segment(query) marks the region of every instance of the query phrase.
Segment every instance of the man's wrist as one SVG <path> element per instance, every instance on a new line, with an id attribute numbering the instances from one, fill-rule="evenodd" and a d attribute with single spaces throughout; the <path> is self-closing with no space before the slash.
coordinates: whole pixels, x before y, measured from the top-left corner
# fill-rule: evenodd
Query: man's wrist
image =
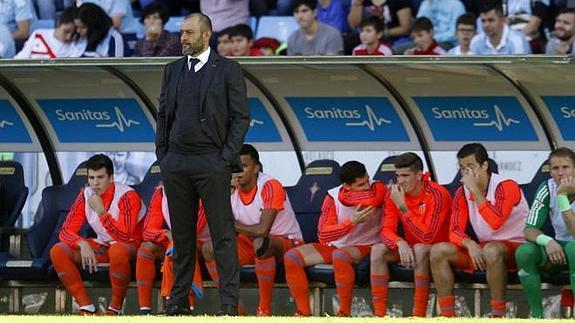
<path id="1" fill-rule="evenodd" d="M 553 238 L 544 234 L 541 234 L 537 236 L 536 241 L 537 245 L 544 247 L 547 246 L 548 243 L 553 240 Z"/>
<path id="2" fill-rule="evenodd" d="M 558 206 L 560 211 L 563 212 L 571 210 L 571 204 L 566 194 L 558 194 L 556 198 L 557 200 Z"/>

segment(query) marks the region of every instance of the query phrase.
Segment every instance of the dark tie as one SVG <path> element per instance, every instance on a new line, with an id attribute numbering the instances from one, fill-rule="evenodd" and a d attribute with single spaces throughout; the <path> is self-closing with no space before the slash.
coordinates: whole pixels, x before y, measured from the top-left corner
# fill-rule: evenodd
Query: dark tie
<path id="1" fill-rule="evenodd" d="M 195 68 L 194 68 L 196 64 L 200 62 L 200 60 L 196 58 L 189 58 L 189 64 L 190 68 L 189 70 L 190 72 L 194 72 L 195 74 Z"/>

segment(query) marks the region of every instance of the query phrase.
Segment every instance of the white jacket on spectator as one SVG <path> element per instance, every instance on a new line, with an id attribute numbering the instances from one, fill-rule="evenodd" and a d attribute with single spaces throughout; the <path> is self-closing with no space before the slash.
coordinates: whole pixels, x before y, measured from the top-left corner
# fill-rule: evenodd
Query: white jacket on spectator
<path id="1" fill-rule="evenodd" d="M 81 57 L 86 47 L 86 39 L 81 39 L 67 43 L 61 41 L 54 36 L 55 29 L 39 29 L 34 31 L 24 45 L 23 49 L 13 58 L 22 59 L 44 59 L 70 57 Z"/>

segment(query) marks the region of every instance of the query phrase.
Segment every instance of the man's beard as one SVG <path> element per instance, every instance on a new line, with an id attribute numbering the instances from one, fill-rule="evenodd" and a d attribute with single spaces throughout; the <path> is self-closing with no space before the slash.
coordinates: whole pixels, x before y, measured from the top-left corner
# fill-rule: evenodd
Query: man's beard
<path id="1" fill-rule="evenodd" d="M 572 37 L 573 36 L 572 33 L 562 32 L 563 36 L 559 36 L 556 32 L 555 36 L 560 40 L 563 41 L 569 41 Z"/>
<path id="2" fill-rule="evenodd" d="M 203 36 L 201 36 L 196 43 L 188 43 L 188 47 L 184 44 L 182 44 L 182 51 L 184 55 L 196 56 L 202 52 L 203 52 Z"/>

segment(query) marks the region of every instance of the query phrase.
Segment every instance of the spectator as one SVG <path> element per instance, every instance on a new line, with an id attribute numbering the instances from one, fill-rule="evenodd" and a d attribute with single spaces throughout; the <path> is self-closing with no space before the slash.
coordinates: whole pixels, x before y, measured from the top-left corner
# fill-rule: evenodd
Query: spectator
<path id="1" fill-rule="evenodd" d="M 471 51 L 470 44 L 472 39 L 476 32 L 476 16 L 472 13 L 466 13 L 458 17 L 456 24 L 456 34 L 459 44 L 459 45 L 453 48 L 448 51 L 447 55 L 457 56 L 466 55 L 471 55 L 475 54 Z"/>
<path id="2" fill-rule="evenodd" d="M 75 20 L 78 16 L 78 9 L 74 7 L 70 7 L 64 11 L 58 19 L 56 28 L 48 29 L 37 29 L 31 35 L 20 52 L 14 57 L 18 59 L 26 59 L 35 58 L 39 59 L 46 58 L 75 57 L 80 57 L 83 53 L 86 47 L 86 43 L 85 39 L 75 40 L 76 32 Z"/>
<path id="3" fill-rule="evenodd" d="M 210 17 L 212 24 L 213 31 L 217 33 L 227 27 L 234 26 L 241 24 L 249 24 L 249 0 L 220 0 L 216 1 L 212 0 L 200 0 L 200 8 L 202 13 Z"/>
<path id="4" fill-rule="evenodd" d="M 42 19 L 47 19 L 56 20 L 56 15 L 57 9 L 64 10 L 70 7 L 75 6 L 75 0 L 34 0 L 34 3 L 37 9 L 39 18 Z"/>
<path id="5" fill-rule="evenodd" d="M 249 26 L 244 24 L 240 24 L 234 27 L 233 27 L 229 35 L 231 40 L 233 56 L 263 56 L 263 53 L 258 49 L 253 47 L 253 32 Z"/>
<path id="6" fill-rule="evenodd" d="M 511 30 L 505 22 L 505 19 L 501 5 L 498 1 L 487 0 L 481 4 L 480 14 L 482 27 L 484 32 L 476 35 L 471 42 L 471 51 L 479 55 L 504 55 L 531 54 L 531 49 L 525 37 L 521 33 Z"/>
<path id="7" fill-rule="evenodd" d="M 262 37 L 255 41 L 253 45 L 253 48 L 259 49 L 265 57 L 266 56 L 273 56 L 277 55 L 277 51 L 279 47 L 280 49 L 281 44 L 278 40 L 273 38 L 267 37 Z"/>
<path id="8" fill-rule="evenodd" d="M 2 0 L 0 3 L 0 24 L 5 25 L 9 28 L 13 38 L 16 40 L 26 40 L 30 34 L 30 27 L 32 23 L 36 18 L 32 2 L 32 0 Z"/>
<path id="9" fill-rule="evenodd" d="M 383 19 L 385 27 L 384 32 L 384 37 L 392 42 L 397 42 L 401 37 L 408 38 L 410 29 L 412 16 L 412 12 L 409 0 L 352 0 L 352 5 L 348 17 L 348 21 L 351 28 L 356 28 L 364 18 L 375 15 Z"/>
<path id="10" fill-rule="evenodd" d="M 342 0 L 318 0 L 317 20 L 321 22 L 329 25 L 337 29 L 341 32 L 349 32 L 350 30 L 349 25 L 347 21 L 347 16 L 349 12 L 349 8 L 346 8 Z"/>
<path id="11" fill-rule="evenodd" d="M 549 0 L 503 0 L 504 8 L 504 13 L 507 17 L 507 22 L 511 29 L 522 33 L 529 40 L 531 40 L 543 38 L 543 27 L 545 26 L 544 21 L 549 20 L 550 16 L 550 11 Z"/>
<path id="12" fill-rule="evenodd" d="M 407 55 L 445 55 L 446 53 L 444 49 L 439 46 L 437 42 L 434 38 L 434 29 L 433 25 L 429 19 L 425 17 L 421 17 L 416 19 L 413 25 L 411 33 L 411 37 L 414 43 L 415 43 L 415 47 L 407 50 L 405 53 Z"/>
<path id="13" fill-rule="evenodd" d="M 130 0 L 77 0 L 77 5 L 80 6 L 85 3 L 93 3 L 101 7 L 112 19 L 114 28 L 124 34 L 135 34 L 142 31 L 133 13 Z"/>
<path id="14" fill-rule="evenodd" d="M 288 55 L 339 55 L 343 53 L 343 41 L 341 35 L 338 30 L 316 20 L 317 13 L 316 8 L 316 2 L 313 0 L 296 0 L 294 3 L 294 9 L 293 13 L 300 27 L 289 36 L 288 41 Z"/>
<path id="15" fill-rule="evenodd" d="M 126 49 L 122 36 L 113 26 L 112 20 L 100 6 L 92 3 L 84 3 L 79 8 L 78 17 L 75 21 L 78 34 L 87 40 L 86 52 L 82 55 L 86 57 L 123 57 Z"/>
<path id="16" fill-rule="evenodd" d="M 137 41 L 135 47 L 134 56 L 146 57 L 173 56 L 178 56 L 182 54 L 182 50 L 179 37 L 165 30 L 164 27 L 169 18 L 167 7 L 158 2 L 153 2 L 142 9 L 142 21 L 146 29 L 146 34 L 145 38 Z"/>
<path id="17" fill-rule="evenodd" d="M 383 28 L 384 30 L 383 22 L 378 16 L 370 16 L 362 21 L 360 25 L 361 30 L 360 34 L 361 44 L 357 46 L 353 50 L 353 56 L 364 55 L 380 55 L 387 56 L 394 55 L 391 49 L 380 41 L 383 35 Z"/>
<path id="18" fill-rule="evenodd" d="M 430 19 L 434 28 L 434 36 L 437 41 L 443 43 L 447 43 L 451 46 L 455 45 L 456 41 L 456 36 L 455 27 L 457 18 L 461 15 L 465 13 L 465 9 L 460 0 L 426 0 L 422 2 L 416 17 L 426 17 Z"/>
<path id="19" fill-rule="evenodd" d="M 218 33 L 217 38 L 217 51 L 219 55 L 224 56 L 231 56 L 233 55 L 232 46 L 232 42 L 230 36 L 231 33 L 233 29 L 233 27 L 228 27 L 223 29 Z"/>
<path id="20" fill-rule="evenodd" d="M 15 45 L 14 40 L 10 31 L 6 25 L 2 24 L 0 24 L 0 58 L 12 58 L 15 54 Z"/>
<path id="21" fill-rule="evenodd" d="M 550 39 L 547 45 L 545 53 L 558 55 L 575 54 L 575 8 L 565 8 L 560 11 L 556 19 L 554 31 L 553 33 L 554 37 Z"/>

